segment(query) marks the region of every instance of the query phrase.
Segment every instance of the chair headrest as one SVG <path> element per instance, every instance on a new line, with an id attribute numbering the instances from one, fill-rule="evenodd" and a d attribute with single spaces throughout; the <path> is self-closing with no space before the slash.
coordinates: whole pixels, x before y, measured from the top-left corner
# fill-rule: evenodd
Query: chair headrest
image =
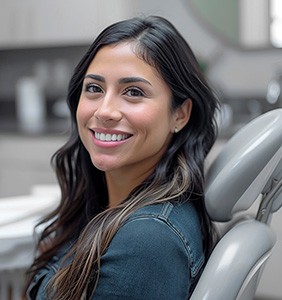
<path id="1" fill-rule="evenodd" d="M 231 220 L 235 213 L 248 209 L 257 198 L 271 177 L 273 172 L 277 173 L 277 167 L 282 158 L 282 109 L 277 109 L 268 112 L 256 118 L 239 130 L 226 144 L 221 152 L 213 162 L 207 172 L 205 193 L 206 199 L 206 207 L 211 220 L 220 222 Z"/>

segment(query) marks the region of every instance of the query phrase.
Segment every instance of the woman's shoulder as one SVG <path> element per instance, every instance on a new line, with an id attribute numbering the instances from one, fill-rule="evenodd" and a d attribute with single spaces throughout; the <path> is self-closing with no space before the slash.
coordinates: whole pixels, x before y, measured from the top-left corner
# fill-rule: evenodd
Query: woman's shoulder
<path id="1" fill-rule="evenodd" d="M 180 251 L 187 260 L 192 272 L 191 276 L 195 276 L 201 268 L 204 262 L 204 255 L 203 250 L 201 228 L 197 212 L 194 206 L 191 202 L 178 203 L 168 202 L 145 206 L 132 213 L 126 221 L 117 232 L 117 237 L 122 243 L 131 244 L 133 250 L 136 244 L 138 251 L 144 251 L 148 254 L 148 250 L 161 254 L 163 250 L 167 253 L 170 249 L 171 253 Z"/>

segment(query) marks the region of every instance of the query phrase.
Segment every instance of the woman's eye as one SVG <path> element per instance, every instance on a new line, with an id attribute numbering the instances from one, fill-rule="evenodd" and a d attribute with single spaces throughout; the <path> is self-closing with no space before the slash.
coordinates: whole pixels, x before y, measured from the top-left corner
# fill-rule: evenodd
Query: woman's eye
<path id="1" fill-rule="evenodd" d="M 93 84 L 89 84 L 85 86 L 87 87 L 85 88 L 87 92 L 94 93 L 101 93 L 104 91 L 97 85 Z"/>
<path id="2" fill-rule="evenodd" d="M 131 97 L 140 97 L 144 96 L 143 90 L 142 92 L 140 89 L 136 88 L 128 88 L 125 92 L 125 94 Z"/>

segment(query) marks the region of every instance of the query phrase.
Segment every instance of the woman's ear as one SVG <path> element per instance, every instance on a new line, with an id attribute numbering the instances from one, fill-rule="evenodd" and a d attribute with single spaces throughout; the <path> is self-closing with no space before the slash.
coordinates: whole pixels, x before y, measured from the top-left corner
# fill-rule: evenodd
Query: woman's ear
<path id="1" fill-rule="evenodd" d="M 176 109 L 175 114 L 175 119 L 174 132 L 179 132 L 188 122 L 189 121 L 192 109 L 192 100 L 190 99 L 186 99 L 182 104 L 181 106 Z"/>

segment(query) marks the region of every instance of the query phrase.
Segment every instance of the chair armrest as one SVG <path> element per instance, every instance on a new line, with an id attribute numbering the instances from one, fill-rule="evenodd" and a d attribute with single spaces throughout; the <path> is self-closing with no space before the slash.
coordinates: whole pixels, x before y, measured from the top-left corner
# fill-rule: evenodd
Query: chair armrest
<path id="1" fill-rule="evenodd" d="M 240 294 L 244 293 L 244 290 L 248 285 L 252 278 L 264 264 L 268 258 L 276 240 L 274 233 L 269 226 L 254 220 L 248 220 L 240 223 L 233 227 L 230 231 L 226 233 L 216 246 L 211 255 L 190 300 L 212 300 L 225 299 L 232 300 L 239 299 Z M 253 299 L 253 297 L 249 297 L 248 299 Z"/>

